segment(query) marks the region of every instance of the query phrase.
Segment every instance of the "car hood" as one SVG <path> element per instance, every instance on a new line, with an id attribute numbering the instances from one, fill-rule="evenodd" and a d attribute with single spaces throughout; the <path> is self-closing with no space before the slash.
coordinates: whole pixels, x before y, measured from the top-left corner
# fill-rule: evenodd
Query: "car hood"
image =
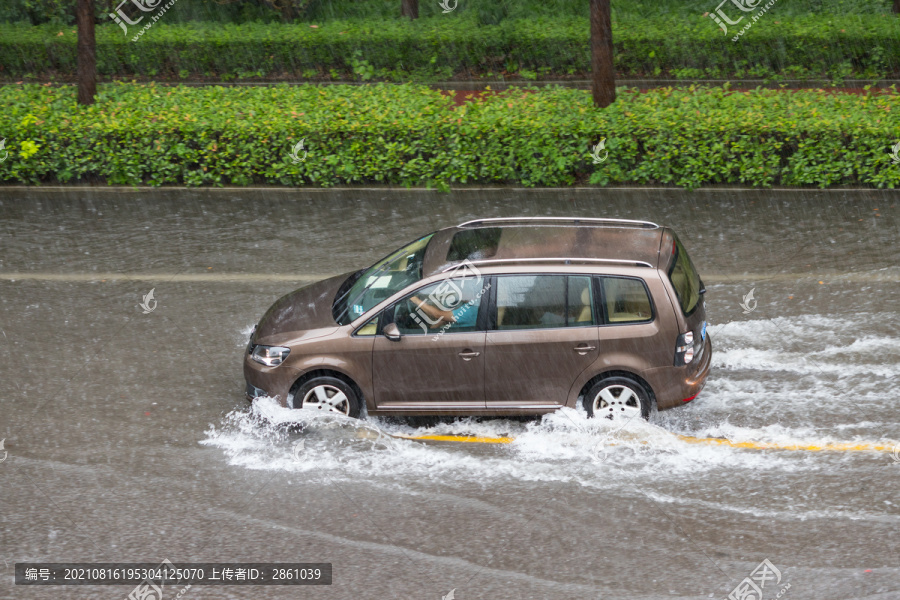
<path id="1" fill-rule="evenodd" d="M 326 335 L 339 326 L 335 321 L 332 314 L 332 306 L 334 298 L 340 287 L 350 274 L 348 273 L 317 282 L 298 289 L 280 298 L 271 306 L 258 323 L 250 343 L 256 343 L 271 336 L 283 336 L 290 333 L 317 330 L 318 335 Z M 313 337 L 308 334 L 301 337 Z"/>

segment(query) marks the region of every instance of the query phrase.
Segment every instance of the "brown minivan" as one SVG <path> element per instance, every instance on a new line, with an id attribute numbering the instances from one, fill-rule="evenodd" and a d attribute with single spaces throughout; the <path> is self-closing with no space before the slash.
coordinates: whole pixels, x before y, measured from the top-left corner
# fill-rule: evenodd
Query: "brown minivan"
<path id="1" fill-rule="evenodd" d="M 286 407 L 319 409 L 359 417 L 364 405 L 370 415 L 536 415 L 581 403 L 588 414 L 615 419 L 648 418 L 652 404 L 661 410 L 687 403 L 699 394 L 709 373 L 712 349 L 705 322 L 704 286 L 682 243 L 671 229 L 648 222 L 613 219 L 543 218 L 479 219 L 431 233 L 399 249 L 367 269 L 335 277 L 296 290 L 276 301 L 253 330 L 243 363 L 248 397 L 273 396 Z"/>

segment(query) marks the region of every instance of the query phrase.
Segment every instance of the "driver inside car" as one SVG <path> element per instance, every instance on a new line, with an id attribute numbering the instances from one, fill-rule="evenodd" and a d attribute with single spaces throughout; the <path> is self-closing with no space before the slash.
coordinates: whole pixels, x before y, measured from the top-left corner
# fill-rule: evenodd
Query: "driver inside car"
<path id="1" fill-rule="evenodd" d="M 476 324 L 479 302 L 471 302 L 475 297 L 474 290 L 475 286 L 473 281 L 462 281 L 460 286 L 447 282 L 435 286 L 429 294 L 420 293 L 410 296 L 408 307 L 413 318 L 421 327 L 433 330 L 440 329 L 452 323 L 455 327 L 473 329 Z"/>

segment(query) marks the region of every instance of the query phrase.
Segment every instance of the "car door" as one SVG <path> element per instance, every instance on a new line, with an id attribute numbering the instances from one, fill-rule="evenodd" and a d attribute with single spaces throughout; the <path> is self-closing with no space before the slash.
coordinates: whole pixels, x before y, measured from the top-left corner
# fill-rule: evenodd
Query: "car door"
<path id="1" fill-rule="evenodd" d="M 396 324 L 401 336 L 396 342 L 382 335 L 376 337 L 373 350 L 373 376 L 376 408 L 383 409 L 421 410 L 456 409 L 484 409 L 484 322 L 487 316 L 480 313 L 487 280 L 479 276 L 460 279 L 447 279 L 421 288 L 384 310 L 382 327 L 390 323 Z"/>
<path id="2" fill-rule="evenodd" d="M 594 283 L 600 290 L 601 310 L 604 326 L 600 328 L 600 343 L 603 359 L 606 364 L 630 366 L 630 370 L 639 371 L 657 365 L 671 366 L 674 354 L 672 341 L 679 335 L 671 319 L 656 319 L 657 312 L 646 280 L 635 277 L 604 275 L 595 278 Z M 665 294 L 664 287 L 659 292 Z"/>
<path id="3" fill-rule="evenodd" d="M 592 279 L 589 275 L 500 275 L 495 278 L 491 306 L 490 325 L 485 344 L 485 395 L 487 408 L 554 408 L 565 404 L 569 391 L 579 374 L 598 358 L 599 334 Z"/>

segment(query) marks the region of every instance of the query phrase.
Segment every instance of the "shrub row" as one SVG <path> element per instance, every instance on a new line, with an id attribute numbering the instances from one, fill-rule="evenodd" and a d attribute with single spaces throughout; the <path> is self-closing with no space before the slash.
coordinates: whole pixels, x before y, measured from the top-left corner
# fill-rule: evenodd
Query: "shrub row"
<path id="1" fill-rule="evenodd" d="M 216 77 L 221 78 L 278 77 L 307 79 L 357 77 L 363 79 L 416 80 L 457 75 L 517 74 L 528 79 L 551 76 L 583 75 L 589 72 L 588 21 L 580 16 L 501 21 L 498 25 L 479 26 L 473 18 L 448 15 L 411 21 L 331 21 L 320 24 L 166 24 L 166 14 L 136 41 L 132 41 L 148 19 L 128 28 L 128 37 L 112 22 L 97 27 L 98 71 L 106 77 Z M 728 36 L 709 18 L 652 17 L 619 19 L 613 26 L 616 68 L 620 76 L 673 76 L 681 78 L 802 77 L 859 77 L 870 79 L 900 75 L 900 21 L 892 15 L 806 16 L 782 20 L 771 10 L 735 42 L 731 40 L 749 19 L 729 28 Z M 0 25 L 0 78 L 17 78 L 76 73 L 76 37 L 71 27 Z"/>
<path id="2" fill-rule="evenodd" d="M 787 92 L 770 90 L 731 92 L 726 88 L 663 89 L 645 93 L 620 88 L 618 101 L 605 110 L 596 110 L 586 91 L 557 88 L 518 90 L 484 97 L 455 108 L 449 97 L 419 85 L 325 86 L 279 86 L 271 88 L 177 87 L 131 84 L 103 84 L 96 106 L 78 107 L 74 89 L 29 85 L 0 87 L 0 131 L 9 154 L 0 164 L 0 182 L 25 184 L 95 182 L 124 185 L 243 185 L 324 186 L 371 183 L 440 187 L 473 183 L 561 186 L 589 182 L 595 184 L 666 184 L 691 188 L 707 184 L 822 186 L 850 184 L 892 188 L 900 184 L 900 165 L 893 164 L 889 152 L 900 136 L 900 96 L 893 94 L 845 94 L 816 91 Z M 606 146 L 597 165 L 590 152 L 603 138 Z"/>
<path id="3" fill-rule="evenodd" d="M 238 23 L 261 21 L 274 22 L 291 16 L 294 22 L 316 22 L 365 18 L 383 21 L 401 19 L 399 0 L 296 0 L 273 2 L 269 0 L 192 0 L 178 3 L 166 15 L 166 22 L 208 21 Z M 454 15 L 474 16 L 482 23 L 495 24 L 503 19 L 532 19 L 539 16 L 588 16 L 589 3 L 569 0 L 466 0 L 455 5 Z M 75 4 L 70 0 L 4 0 L 0 5 L 0 22 L 23 22 L 31 24 L 53 23 L 73 25 L 75 21 Z M 884 14 L 890 12 L 893 0 L 792 0 L 777 4 L 777 15 L 787 18 L 808 14 Z M 714 9 L 720 0 L 630 0 L 626 2 L 614 2 L 611 7 L 613 18 L 654 15 L 695 16 L 700 12 Z M 437 0 L 421 0 L 418 13 L 423 17 L 441 15 L 444 9 Z M 121 0 L 94 0 L 96 17 L 103 18 L 116 9 Z"/>

